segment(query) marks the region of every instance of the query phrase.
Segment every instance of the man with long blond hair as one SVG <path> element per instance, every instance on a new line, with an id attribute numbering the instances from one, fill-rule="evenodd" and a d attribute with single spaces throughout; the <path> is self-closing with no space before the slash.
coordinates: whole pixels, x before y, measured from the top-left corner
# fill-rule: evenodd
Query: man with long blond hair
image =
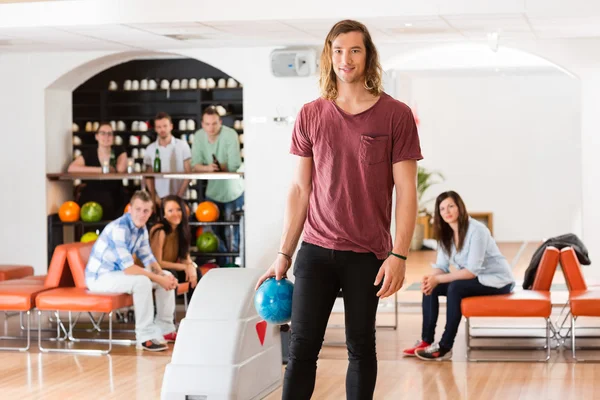
<path id="1" fill-rule="evenodd" d="M 346 338 L 349 360 L 346 378 L 347 399 L 369 399 L 373 397 L 377 375 L 377 363 L 375 339 L 375 319 L 379 299 L 391 296 L 402 287 L 405 274 L 405 262 L 415 224 L 417 211 L 416 188 L 416 162 L 422 158 L 417 128 L 411 111 L 407 106 L 383 92 L 380 66 L 377 50 L 366 27 L 357 21 L 345 20 L 335 24 L 327 36 L 321 57 L 320 98 L 303 106 L 295 123 L 292 135 L 291 153 L 299 156 L 297 169 L 289 192 L 280 249 L 274 262 L 257 283 L 257 287 L 268 277 L 275 276 L 278 280 L 285 276 L 292 263 L 292 256 L 304 228 L 303 241 L 294 266 L 295 284 L 292 305 L 291 338 L 282 399 L 310 399 L 314 389 L 317 361 L 329 317 L 336 297 L 342 290 L 345 312 Z M 396 230 L 393 244 L 390 232 L 392 200 L 394 185 L 396 189 Z"/>

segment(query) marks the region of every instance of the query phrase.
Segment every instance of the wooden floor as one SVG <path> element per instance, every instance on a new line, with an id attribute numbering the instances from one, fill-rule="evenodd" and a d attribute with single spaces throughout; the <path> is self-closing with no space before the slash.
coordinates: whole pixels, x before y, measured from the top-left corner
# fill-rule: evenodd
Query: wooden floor
<path id="1" fill-rule="evenodd" d="M 420 334 L 421 316 L 417 306 L 403 305 L 400 310 L 398 330 L 378 329 L 377 340 L 379 365 L 375 399 L 536 399 L 600 399 L 600 364 L 576 364 L 571 361 L 567 350 L 553 351 L 550 363 L 467 363 L 465 357 L 464 333 L 462 325 L 457 339 L 452 362 L 424 362 L 416 359 L 400 357 L 402 349 L 413 344 Z M 159 399 L 165 365 L 170 362 L 171 352 L 151 353 L 137 351 L 134 347 L 116 346 L 110 356 L 99 356 L 52 354 L 40 354 L 35 341 L 28 353 L 0 352 L 0 399 Z M 344 340 L 343 329 L 333 328 L 328 329 L 318 365 L 317 381 L 313 399 L 345 399 L 346 347 L 330 344 Z M 433 252 L 413 253 L 407 276 L 407 285 L 419 281 L 435 257 Z M 536 246 L 527 247 L 515 269 L 520 277 Z M 500 247 L 510 261 L 520 246 L 506 243 Z M 394 315 L 384 310 L 379 315 L 377 324 L 391 324 Z M 18 317 L 11 317 L 7 322 L 9 333 L 18 332 Z M 332 326 L 343 321 L 342 314 L 333 314 L 330 322 Z M 498 356 L 523 356 L 523 352 L 505 351 Z M 265 398 L 271 400 L 281 398 L 281 388 Z M 443 311 L 438 326 L 438 338 L 444 323 Z M 555 282 L 560 282 L 559 273 Z"/>

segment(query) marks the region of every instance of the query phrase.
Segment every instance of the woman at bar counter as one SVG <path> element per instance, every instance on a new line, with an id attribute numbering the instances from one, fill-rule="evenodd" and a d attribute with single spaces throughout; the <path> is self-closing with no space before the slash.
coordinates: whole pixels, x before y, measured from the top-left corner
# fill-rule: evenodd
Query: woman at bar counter
<path id="1" fill-rule="evenodd" d="M 109 172 L 125 173 L 127 166 L 127 154 L 124 148 L 119 146 L 113 146 L 114 140 L 114 133 L 109 123 L 101 123 L 95 135 L 98 146 L 82 149 L 82 154 L 73 160 L 68 168 L 68 173 L 103 173 L 102 164 L 108 164 Z M 87 202 L 92 201 L 99 203 L 103 209 L 103 220 L 111 220 L 115 219 L 123 214 L 125 203 L 124 191 L 121 180 L 85 180 L 77 189 L 78 193 L 75 197 L 75 201 L 81 206 Z"/>

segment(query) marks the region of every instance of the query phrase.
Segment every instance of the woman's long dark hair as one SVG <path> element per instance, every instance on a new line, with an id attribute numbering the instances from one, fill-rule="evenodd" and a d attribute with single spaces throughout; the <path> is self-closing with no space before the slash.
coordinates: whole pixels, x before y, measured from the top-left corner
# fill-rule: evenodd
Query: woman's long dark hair
<path id="1" fill-rule="evenodd" d="M 185 203 L 179 196 L 173 195 L 168 195 L 162 199 L 162 205 L 160 211 L 160 216 L 157 225 L 159 225 L 153 233 L 154 234 L 161 229 L 165 232 L 166 235 L 170 234 L 173 230 L 170 224 L 165 217 L 165 205 L 171 201 L 175 202 L 180 206 L 182 213 L 182 218 L 181 223 L 177 226 L 178 240 L 179 245 L 178 252 L 178 258 L 183 260 L 187 258 L 189 251 L 191 240 L 191 234 L 188 222 L 189 217 L 187 213 L 187 208 Z"/>
<path id="2" fill-rule="evenodd" d="M 452 229 L 449 224 L 444 221 L 440 212 L 440 204 L 448 198 L 452 198 L 459 210 L 458 223 L 459 238 L 457 246 L 457 252 L 462 250 L 469 224 L 469 216 L 462 198 L 455 191 L 448 191 L 442 193 L 437 197 L 435 205 L 434 224 L 433 222 L 434 237 L 447 255 L 450 258 L 454 234 Z"/>

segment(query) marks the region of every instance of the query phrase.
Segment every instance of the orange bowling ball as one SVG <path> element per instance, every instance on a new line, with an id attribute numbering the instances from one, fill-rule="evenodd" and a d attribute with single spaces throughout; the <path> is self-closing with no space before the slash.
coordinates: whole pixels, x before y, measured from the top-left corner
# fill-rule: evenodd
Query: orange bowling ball
<path id="1" fill-rule="evenodd" d="M 204 276 L 207 273 L 212 269 L 220 267 L 216 264 L 212 263 L 207 263 L 203 265 L 197 268 L 200 272 L 200 277 Z"/>
<path id="2" fill-rule="evenodd" d="M 199 226 L 196 231 L 196 240 L 203 232 L 203 226 Z"/>
<path id="3" fill-rule="evenodd" d="M 196 217 L 198 221 L 203 222 L 214 222 L 218 220 L 219 216 L 219 210 L 218 206 L 214 203 L 210 201 L 204 201 L 198 205 L 196 212 Z"/>
<path id="4" fill-rule="evenodd" d="M 127 204 L 124 209 L 124 214 L 129 212 L 130 208 L 130 203 L 127 203 Z"/>
<path id="5" fill-rule="evenodd" d="M 59 219 L 63 222 L 75 222 L 79 220 L 80 216 L 80 208 L 78 204 L 73 201 L 68 201 L 63 203 L 59 209 L 58 216 L 59 214 Z"/>

